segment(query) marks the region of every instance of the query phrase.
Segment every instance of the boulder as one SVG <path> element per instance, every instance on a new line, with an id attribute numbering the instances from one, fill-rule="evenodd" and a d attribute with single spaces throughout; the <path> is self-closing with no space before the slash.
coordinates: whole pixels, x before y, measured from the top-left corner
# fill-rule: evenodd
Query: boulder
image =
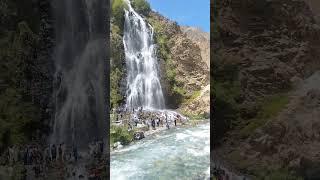
<path id="1" fill-rule="evenodd" d="M 119 148 L 117 147 L 121 146 L 121 142 L 116 142 L 115 144 L 114 142 L 113 148 Z"/>
<path id="2" fill-rule="evenodd" d="M 145 138 L 144 133 L 142 132 L 135 132 L 134 135 L 134 140 L 140 140 L 144 138 Z"/>

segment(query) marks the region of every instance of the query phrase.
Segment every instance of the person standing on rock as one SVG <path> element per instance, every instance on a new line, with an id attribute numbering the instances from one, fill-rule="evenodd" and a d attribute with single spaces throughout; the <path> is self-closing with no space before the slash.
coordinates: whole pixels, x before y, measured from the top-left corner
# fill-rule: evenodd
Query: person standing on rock
<path id="1" fill-rule="evenodd" d="M 155 120 L 152 118 L 151 121 L 152 127 L 155 131 Z"/>
<path id="2" fill-rule="evenodd" d="M 100 142 L 99 140 L 99 145 L 100 153 L 103 154 L 104 150 L 104 144 L 102 139 Z"/>
<path id="3" fill-rule="evenodd" d="M 23 156 L 24 161 L 24 165 L 28 165 L 28 146 L 24 152 L 23 151 L 24 155 L 23 153 L 24 158 Z"/>
<path id="4" fill-rule="evenodd" d="M 53 144 L 51 150 L 51 155 L 52 161 L 55 160 L 56 160 L 57 153 L 57 149 L 55 145 L 56 144 Z"/>
<path id="5" fill-rule="evenodd" d="M 62 162 L 63 157 L 62 156 L 63 152 L 62 151 L 62 144 L 60 144 L 58 150 L 59 161 Z"/>
<path id="6" fill-rule="evenodd" d="M 167 129 L 170 129 L 167 119 L 167 115 L 166 117 L 166 125 Z"/>
<path id="7" fill-rule="evenodd" d="M 44 151 L 45 162 L 47 165 L 50 161 L 50 151 L 49 146 L 47 146 Z"/>
<path id="8" fill-rule="evenodd" d="M 14 163 L 14 150 L 13 146 L 10 146 L 8 150 L 8 155 L 9 163 L 10 165 Z"/>
<path id="9" fill-rule="evenodd" d="M 175 127 L 177 122 L 176 118 L 175 117 L 174 121 Z"/>

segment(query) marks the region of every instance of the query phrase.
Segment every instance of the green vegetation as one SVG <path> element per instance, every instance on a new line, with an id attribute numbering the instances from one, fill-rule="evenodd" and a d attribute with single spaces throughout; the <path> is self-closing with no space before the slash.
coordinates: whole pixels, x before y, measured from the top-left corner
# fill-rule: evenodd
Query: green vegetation
<path id="1" fill-rule="evenodd" d="M 289 102 L 289 98 L 287 94 L 278 94 L 265 99 L 260 103 L 261 108 L 258 113 L 257 116 L 249 121 L 250 123 L 242 129 L 241 128 L 240 135 L 243 139 L 244 138 L 248 137 L 253 131 L 262 126 L 271 118 L 275 117 L 281 110 L 283 110 L 288 103 Z"/>
<path id="2" fill-rule="evenodd" d="M 110 90 L 111 90 L 110 94 L 110 98 L 111 108 L 117 108 L 119 104 L 123 99 L 119 91 L 119 83 L 121 79 L 122 75 L 121 71 L 117 68 L 116 68 L 112 70 L 111 69 L 110 78 L 110 82 L 111 86 Z"/>
<path id="3" fill-rule="evenodd" d="M 213 98 L 214 96 L 213 102 L 214 114 L 213 118 L 214 124 L 214 136 L 217 141 L 215 142 L 219 142 L 219 139 L 223 137 L 227 130 L 229 130 L 236 126 L 240 120 L 240 109 L 239 105 L 237 101 L 240 96 L 240 83 L 238 79 L 238 75 L 239 71 L 236 61 L 224 57 L 218 52 L 213 52 L 212 57 L 214 60 L 212 61 L 215 71 L 211 71 L 211 91 Z"/>
<path id="4" fill-rule="evenodd" d="M 125 4 L 124 0 L 112 0 L 112 5 L 111 18 L 111 22 L 115 25 L 119 27 L 120 27 L 121 30 L 123 30 L 124 20 L 124 9 L 126 9 L 128 8 L 126 2 Z"/>
<path id="5" fill-rule="evenodd" d="M 133 131 L 128 131 L 128 126 L 119 126 L 111 125 L 110 130 L 110 145 L 112 145 L 116 142 L 121 142 L 122 145 L 126 145 L 133 141 L 133 137 L 134 133 Z"/>
<path id="6" fill-rule="evenodd" d="M 150 4 L 145 0 L 132 0 L 132 6 L 138 13 L 143 15 L 148 16 L 149 12 L 151 11 Z"/>
<path id="7" fill-rule="evenodd" d="M 183 103 L 186 103 L 187 104 L 191 102 L 197 98 L 201 95 L 201 90 L 197 90 L 199 91 L 194 91 L 190 96 L 186 97 L 186 98 Z M 183 88 L 183 92 L 180 93 L 186 94 L 186 92 Z"/>
<path id="8" fill-rule="evenodd" d="M 121 79 L 123 78 L 124 72 L 123 74 L 124 65 L 124 61 L 125 57 L 124 53 L 124 49 L 122 40 L 122 36 L 120 34 L 121 31 L 119 27 L 113 24 L 111 24 L 111 59 L 110 86 L 110 102 L 111 108 L 115 108 L 119 106 L 123 99 L 123 97 L 120 92 L 120 85 Z"/>
<path id="9" fill-rule="evenodd" d="M 32 139 L 36 131 L 42 128 L 42 124 L 40 117 L 40 109 L 34 102 L 32 98 L 31 89 L 34 70 L 36 69 L 34 62 L 37 57 L 36 50 L 38 47 L 39 38 L 37 34 L 39 31 L 39 25 L 40 21 L 38 11 L 34 5 L 39 2 L 35 1 L 32 2 L 28 0 L 21 2 L 4 0 L 2 1 L 0 11 L 1 16 L 0 51 L 0 135 L 0 153 L 10 145 L 26 143 Z"/>
<path id="10" fill-rule="evenodd" d="M 10 145 L 17 144 L 22 144 L 26 142 L 32 138 L 31 136 L 35 129 L 38 129 L 40 124 L 39 118 L 39 114 L 37 112 L 37 108 L 31 103 L 24 100 L 23 93 L 18 91 L 14 89 L 8 88 L 5 92 L 0 95 L 1 100 L 0 105 L 0 115 L 1 113 L 0 122 L 0 148 L 2 149 Z"/>
<path id="11" fill-rule="evenodd" d="M 165 64 L 165 76 L 166 80 L 169 84 L 169 94 L 167 94 L 173 98 L 171 99 L 175 99 L 175 103 L 177 104 L 181 104 L 187 97 L 188 99 L 187 93 L 183 87 L 182 89 L 182 83 L 177 80 L 176 77 L 176 66 L 173 62 L 170 52 L 170 43 L 171 45 L 170 38 L 167 34 L 163 24 L 160 21 L 153 17 L 149 17 L 148 22 L 153 26 L 155 33 L 155 41 L 158 46 L 157 53 L 159 58 L 164 60 Z"/>

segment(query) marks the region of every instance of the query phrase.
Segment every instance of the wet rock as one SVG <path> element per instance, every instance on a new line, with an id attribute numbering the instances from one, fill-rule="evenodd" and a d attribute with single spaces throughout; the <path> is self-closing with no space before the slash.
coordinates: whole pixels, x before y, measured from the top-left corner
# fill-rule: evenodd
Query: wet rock
<path id="1" fill-rule="evenodd" d="M 134 137 L 135 140 L 140 140 L 144 138 L 145 138 L 144 133 L 142 132 L 135 132 Z"/>
<path id="2" fill-rule="evenodd" d="M 122 146 L 121 143 L 122 142 L 117 142 L 113 144 L 113 148 L 118 148 Z"/>
<path id="3" fill-rule="evenodd" d="M 301 160 L 300 164 L 301 166 L 301 172 L 305 178 L 306 179 L 314 180 L 319 179 L 320 179 L 320 165 L 319 161 L 315 161 L 311 159 L 304 157 Z"/>

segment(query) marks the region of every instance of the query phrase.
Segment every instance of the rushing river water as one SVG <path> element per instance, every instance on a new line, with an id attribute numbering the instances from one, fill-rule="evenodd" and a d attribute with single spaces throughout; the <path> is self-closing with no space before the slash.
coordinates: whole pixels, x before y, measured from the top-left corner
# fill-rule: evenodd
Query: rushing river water
<path id="1" fill-rule="evenodd" d="M 134 144 L 117 151 L 111 153 L 110 171 L 111 175 L 111 180 L 122 180 L 131 179 L 148 180 L 161 179 L 165 180 L 169 179 L 172 180 L 177 179 L 181 180 L 208 179 L 209 175 L 210 157 L 210 126 L 208 122 L 194 127 L 170 129 L 146 138 Z"/>

